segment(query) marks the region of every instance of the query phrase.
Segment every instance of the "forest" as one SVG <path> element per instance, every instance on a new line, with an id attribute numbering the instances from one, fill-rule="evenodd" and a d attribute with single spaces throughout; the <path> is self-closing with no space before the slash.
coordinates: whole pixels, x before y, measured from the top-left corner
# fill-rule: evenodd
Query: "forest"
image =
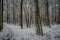
<path id="1" fill-rule="evenodd" d="M 0 0 L 0 40 L 60 40 L 60 0 Z"/>

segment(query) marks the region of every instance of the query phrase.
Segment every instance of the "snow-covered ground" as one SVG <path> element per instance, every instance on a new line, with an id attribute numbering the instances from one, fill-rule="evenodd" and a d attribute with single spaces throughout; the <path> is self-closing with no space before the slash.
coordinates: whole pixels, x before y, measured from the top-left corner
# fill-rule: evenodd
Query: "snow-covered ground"
<path id="1" fill-rule="evenodd" d="M 18 26 L 11 24 L 4 23 L 3 26 L 4 24 L 2 32 L 0 32 L 0 40 L 60 40 L 60 25 L 52 25 L 52 28 L 48 28 L 50 27 L 46 26 L 47 27 L 43 26 L 43 30 L 44 36 L 36 35 L 36 29 L 34 28 L 27 28 L 21 29 L 20 26 Z M 34 27 L 33 25 L 32 27 Z"/>

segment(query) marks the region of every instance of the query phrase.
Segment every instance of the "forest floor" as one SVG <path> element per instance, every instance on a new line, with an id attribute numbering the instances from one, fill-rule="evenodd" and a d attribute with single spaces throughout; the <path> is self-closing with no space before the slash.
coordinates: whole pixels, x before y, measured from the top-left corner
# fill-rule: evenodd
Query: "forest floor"
<path id="1" fill-rule="evenodd" d="M 47 26 L 43 26 L 43 30 L 44 36 L 36 35 L 36 28 L 34 28 L 35 26 L 30 27 L 32 28 L 25 28 L 21 29 L 20 26 L 18 26 L 11 24 L 3 23 L 4 27 L 3 25 L 3 29 L 0 33 L 0 40 L 60 40 L 60 25 L 59 24 L 57 25 L 51 25 L 51 28 L 50 28 Z M 24 27 L 26 27 L 25 25 Z"/>

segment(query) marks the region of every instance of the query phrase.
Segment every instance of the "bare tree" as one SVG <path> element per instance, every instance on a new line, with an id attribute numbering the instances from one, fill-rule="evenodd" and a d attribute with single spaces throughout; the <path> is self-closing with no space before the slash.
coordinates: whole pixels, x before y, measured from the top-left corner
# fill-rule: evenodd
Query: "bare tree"
<path id="1" fill-rule="evenodd" d="M 15 6 L 14 8 L 15 4 L 14 6 L 14 0 L 13 1 L 13 23 L 15 24 L 16 19 L 14 18 L 16 17 L 15 14 L 15 8 L 14 10 Z"/>
<path id="2" fill-rule="evenodd" d="M 20 9 L 20 23 L 22 29 L 23 27 L 23 12 L 22 12 L 23 0 L 21 0 Z"/>
<path id="3" fill-rule="evenodd" d="M 25 5 L 23 8 L 25 15 L 25 17 L 27 28 L 29 27 L 29 14 L 27 13 L 29 13 Z M 24 7 L 25 7 L 25 8 L 24 9 Z"/>
<path id="4" fill-rule="evenodd" d="M 7 3 L 7 23 L 9 23 L 9 19 L 8 10 L 8 0 L 6 1 Z"/>
<path id="5" fill-rule="evenodd" d="M 3 28 L 3 0 L 0 0 L 0 32 Z"/>
<path id="6" fill-rule="evenodd" d="M 31 22 L 30 22 L 31 20 L 30 20 L 30 14 L 32 14 L 30 13 L 30 3 L 27 3 L 28 1 L 25 2 L 25 4 L 23 5 L 24 15 L 25 15 L 25 20 L 26 20 L 27 29 L 28 27 L 31 27 Z M 29 1 L 30 2 L 30 1 Z M 28 4 L 29 4 L 29 5 Z M 27 6 L 28 5 L 28 6 Z"/>
<path id="7" fill-rule="evenodd" d="M 35 7 L 36 5 L 35 14 L 35 20 L 37 31 L 35 32 L 39 35 L 43 35 L 42 24 L 41 18 L 42 20 L 42 18 L 39 13 L 39 6 L 38 8 L 39 4 L 38 6 L 38 0 L 35 0 Z"/>
<path id="8" fill-rule="evenodd" d="M 45 0 L 46 10 L 46 15 L 45 13 L 46 17 L 46 26 L 47 24 L 50 28 L 51 27 L 50 24 L 49 16 L 48 9 L 48 0 Z"/>
<path id="9" fill-rule="evenodd" d="M 56 1 L 58 2 L 58 9 L 57 18 L 56 22 L 57 20 L 57 24 L 60 24 L 60 0 Z"/>

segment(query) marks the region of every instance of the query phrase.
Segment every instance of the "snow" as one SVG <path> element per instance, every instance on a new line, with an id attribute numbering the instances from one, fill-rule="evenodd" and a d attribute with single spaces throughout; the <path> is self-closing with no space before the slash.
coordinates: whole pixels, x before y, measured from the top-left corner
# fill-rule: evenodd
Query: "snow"
<path id="1" fill-rule="evenodd" d="M 31 26 L 33 27 L 31 28 L 25 28 L 21 29 L 20 26 L 18 26 L 11 24 L 4 23 L 3 26 L 4 24 L 2 32 L 0 32 L 0 40 L 60 40 L 60 25 L 52 25 L 51 24 L 52 28 L 50 28 L 47 26 L 43 26 L 43 30 L 44 36 L 36 35 L 36 29 L 33 28 L 35 26 Z M 24 25 L 24 27 L 25 27 L 25 26 Z"/>
<path id="2" fill-rule="evenodd" d="M 51 25 L 52 28 L 50 28 L 47 26 L 43 26 L 43 31 L 44 29 L 43 33 L 46 33 L 56 28 L 58 26 L 56 25 Z"/>

